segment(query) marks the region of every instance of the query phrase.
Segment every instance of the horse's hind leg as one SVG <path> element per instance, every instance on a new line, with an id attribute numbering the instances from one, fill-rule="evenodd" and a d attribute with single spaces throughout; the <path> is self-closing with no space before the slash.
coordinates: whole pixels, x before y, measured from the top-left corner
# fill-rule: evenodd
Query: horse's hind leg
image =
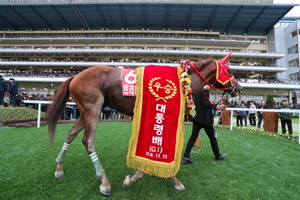
<path id="1" fill-rule="evenodd" d="M 55 176 L 56 178 L 60 178 L 64 176 L 63 167 L 63 161 L 66 153 L 70 144 L 76 137 L 80 131 L 84 129 L 85 124 L 83 119 L 81 118 L 79 118 L 79 119 L 75 125 L 70 129 L 67 137 L 57 158 L 56 159 L 56 167 Z"/>
<path id="2" fill-rule="evenodd" d="M 85 114 L 85 118 L 86 124 L 84 136 L 82 140 L 82 142 L 86 148 L 89 155 L 94 165 L 96 172 L 96 176 L 100 179 L 102 183 L 99 187 L 100 188 L 100 192 L 105 195 L 110 195 L 111 193 L 111 186 L 103 168 L 97 155 L 95 151 L 95 135 L 99 117 L 101 111 L 97 112 L 96 111 L 101 109 L 90 109 L 92 110 L 96 110 L 95 112 L 91 111 Z"/>

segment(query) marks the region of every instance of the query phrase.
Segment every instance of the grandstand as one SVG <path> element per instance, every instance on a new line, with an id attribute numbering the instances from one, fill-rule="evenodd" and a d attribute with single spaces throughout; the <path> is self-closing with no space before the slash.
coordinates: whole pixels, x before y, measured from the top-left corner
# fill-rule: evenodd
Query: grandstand
<path id="1" fill-rule="evenodd" d="M 0 4 L 0 73 L 8 80 L 12 75 L 19 82 L 20 92 L 33 93 L 53 93 L 60 83 L 70 76 L 76 74 L 90 66 L 102 64 L 114 67 L 123 66 L 137 67 L 152 64 L 175 66 L 183 59 L 194 60 L 213 58 L 220 59 L 230 51 L 234 51 L 229 63 L 244 89 L 243 93 L 239 98 L 243 100 L 262 100 L 268 93 L 273 95 L 278 102 L 283 98 L 292 99 L 292 91 L 300 88 L 296 82 L 277 79 L 277 73 L 288 71 L 287 67 L 276 64 L 276 60 L 284 58 L 284 52 L 278 52 L 275 47 L 274 25 L 289 11 L 293 8 L 294 4 L 273 4 L 273 0 L 244 0 L 239 2 L 232 0 L 215 0 L 211 1 L 201 0 L 186 1 L 182 0 L 167 1 L 169 0 L 146 1 L 124 0 L 120 1 L 90 0 L 35 1 L 31 0 L 2 0 Z M 219 100 L 220 92 L 216 90 L 212 100 Z"/>

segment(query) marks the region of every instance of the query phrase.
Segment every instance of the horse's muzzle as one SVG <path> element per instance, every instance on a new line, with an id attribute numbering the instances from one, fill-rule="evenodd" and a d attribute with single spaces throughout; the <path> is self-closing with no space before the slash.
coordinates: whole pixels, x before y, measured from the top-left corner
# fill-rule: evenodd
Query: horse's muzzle
<path id="1" fill-rule="evenodd" d="M 227 90 L 224 91 L 228 93 L 232 96 L 230 97 L 236 97 L 239 93 L 240 95 L 243 89 L 241 87 L 231 86 L 233 87 L 228 87 Z"/>

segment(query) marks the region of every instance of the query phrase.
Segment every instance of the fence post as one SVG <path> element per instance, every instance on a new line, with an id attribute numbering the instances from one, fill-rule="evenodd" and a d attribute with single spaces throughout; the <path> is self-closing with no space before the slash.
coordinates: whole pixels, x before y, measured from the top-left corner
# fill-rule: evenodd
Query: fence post
<path id="1" fill-rule="evenodd" d="M 232 130 L 233 126 L 233 113 L 234 111 L 232 109 L 231 114 L 230 126 L 230 130 Z"/>
<path id="2" fill-rule="evenodd" d="M 37 124 L 37 128 L 40 128 L 40 124 L 41 112 L 41 104 L 39 101 L 38 106 L 38 115 Z"/>

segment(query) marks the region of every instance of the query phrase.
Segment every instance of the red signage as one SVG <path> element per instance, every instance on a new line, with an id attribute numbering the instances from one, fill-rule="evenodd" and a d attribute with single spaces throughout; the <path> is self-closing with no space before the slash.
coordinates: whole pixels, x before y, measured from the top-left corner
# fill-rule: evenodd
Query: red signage
<path id="1" fill-rule="evenodd" d="M 136 70 L 132 69 L 121 69 L 122 71 L 122 95 L 125 96 L 136 96 Z"/>

